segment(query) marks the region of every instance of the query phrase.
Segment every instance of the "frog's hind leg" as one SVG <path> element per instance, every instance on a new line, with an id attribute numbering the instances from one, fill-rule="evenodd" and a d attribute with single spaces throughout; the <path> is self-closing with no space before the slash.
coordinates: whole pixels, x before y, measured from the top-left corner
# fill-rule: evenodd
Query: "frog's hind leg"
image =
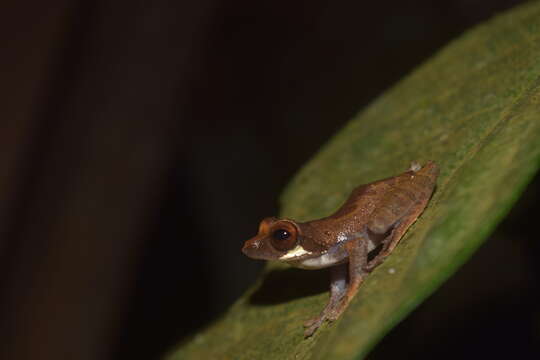
<path id="1" fill-rule="evenodd" d="M 407 230 L 417 219 L 424 209 L 427 204 L 427 200 L 418 203 L 414 205 L 409 214 L 397 221 L 390 233 L 383 241 L 381 251 L 370 261 L 367 264 L 364 268 L 365 271 L 370 272 L 384 261 L 387 256 L 393 251 Z"/>
<path id="2" fill-rule="evenodd" d="M 347 289 L 347 262 L 330 268 L 331 283 L 330 286 L 330 299 L 326 306 L 318 316 L 306 321 L 304 325 L 306 328 L 305 333 L 305 337 L 311 336 L 322 324 L 328 317 L 328 316 L 343 297 Z"/>

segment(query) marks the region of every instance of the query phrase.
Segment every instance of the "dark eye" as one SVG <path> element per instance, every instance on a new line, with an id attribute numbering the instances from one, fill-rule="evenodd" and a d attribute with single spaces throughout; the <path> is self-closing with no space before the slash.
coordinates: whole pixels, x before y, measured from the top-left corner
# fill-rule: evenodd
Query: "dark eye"
<path id="1" fill-rule="evenodd" d="M 275 231 L 274 231 L 272 235 L 274 239 L 279 240 L 284 240 L 288 239 L 291 235 L 289 232 L 283 229 L 279 229 Z"/>
<path id="2" fill-rule="evenodd" d="M 271 233 L 271 241 L 274 248 L 279 251 L 286 251 L 292 249 L 296 244 L 296 231 L 292 229 L 287 230 L 283 228 L 279 228 Z"/>

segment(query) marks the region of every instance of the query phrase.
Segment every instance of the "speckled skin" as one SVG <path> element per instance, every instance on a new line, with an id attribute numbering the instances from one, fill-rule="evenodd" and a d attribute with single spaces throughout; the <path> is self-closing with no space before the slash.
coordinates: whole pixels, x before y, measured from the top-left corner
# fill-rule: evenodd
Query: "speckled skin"
<path id="1" fill-rule="evenodd" d="M 338 237 L 344 235 L 348 238 L 352 235 L 368 229 L 375 234 L 383 234 L 405 214 L 419 203 L 430 197 L 436 182 L 438 174 L 438 168 L 432 161 L 418 171 L 410 170 L 396 176 L 357 187 L 351 194 L 346 202 L 333 214 L 325 218 L 297 224 L 304 238 L 303 246 L 307 249 L 329 248 L 338 242 Z"/>
<path id="2" fill-rule="evenodd" d="M 332 321 L 338 318 L 352 300 L 364 278 L 390 254 L 411 224 L 415 222 L 426 206 L 434 189 L 439 171 L 438 166 L 433 162 L 428 162 L 423 168 L 414 162 L 409 170 L 397 176 L 360 186 L 353 191 L 346 202 L 332 215 L 321 219 L 300 223 L 287 219 L 267 218 L 262 221 L 257 235 L 245 242 L 242 252 L 253 259 L 278 260 L 286 262 L 294 266 L 307 269 L 317 269 L 331 266 L 331 294 L 329 302 L 320 315 L 306 322 L 305 337 L 310 336 L 326 320 Z M 377 248 L 381 250 L 368 262 L 368 253 Z"/>

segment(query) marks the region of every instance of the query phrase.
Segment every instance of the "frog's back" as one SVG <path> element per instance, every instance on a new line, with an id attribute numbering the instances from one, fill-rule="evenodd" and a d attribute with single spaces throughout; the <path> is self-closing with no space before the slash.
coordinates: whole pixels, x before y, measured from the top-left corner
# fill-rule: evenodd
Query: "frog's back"
<path id="1" fill-rule="evenodd" d="M 387 229 L 389 225 L 394 223 L 413 206 L 420 201 L 428 200 L 434 188 L 438 174 L 438 166 L 433 162 L 429 162 L 423 167 L 417 170 L 414 166 L 409 170 L 396 176 L 362 185 L 353 190 L 346 202 L 333 214 L 325 218 L 309 222 L 311 226 L 321 229 L 325 229 L 325 244 L 332 239 L 363 231 L 368 223 L 377 233 L 377 227 Z"/>

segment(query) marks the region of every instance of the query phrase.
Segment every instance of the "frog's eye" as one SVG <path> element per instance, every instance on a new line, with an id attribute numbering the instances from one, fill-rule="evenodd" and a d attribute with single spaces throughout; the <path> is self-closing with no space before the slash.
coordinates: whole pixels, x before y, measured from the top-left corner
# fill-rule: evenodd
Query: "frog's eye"
<path id="1" fill-rule="evenodd" d="M 291 235 L 287 230 L 282 229 L 278 229 L 277 231 L 276 229 L 272 235 L 275 240 L 284 240 L 288 239 Z"/>
<path id="2" fill-rule="evenodd" d="M 292 226 L 288 226 L 286 227 L 280 227 L 275 230 L 271 233 L 271 240 L 273 247 L 277 250 L 282 251 L 286 251 L 292 249 L 296 244 L 296 229 Z"/>

